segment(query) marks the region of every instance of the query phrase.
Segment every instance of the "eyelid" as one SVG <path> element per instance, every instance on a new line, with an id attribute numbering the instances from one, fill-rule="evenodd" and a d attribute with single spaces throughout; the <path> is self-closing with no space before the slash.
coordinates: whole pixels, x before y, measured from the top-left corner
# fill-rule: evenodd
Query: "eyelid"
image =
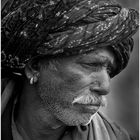
<path id="1" fill-rule="evenodd" d="M 98 62 L 94 63 L 80 63 L 81 66 L 85 68 L 90 70 L 95 71 L 102 70 L 100 69 L 104 66 L 100 63 L 96 63 Z"/>
<path id="2" fill-rule="evenodd" d="M 112 63 L 108 61 L 104 62 L 98 61 L 100 62 L 80 62 L 80 64 L 83 64 L 91 66 L 110 66 L 111 68 L 112 64 Z"/>
<path id="3" fill-rule="evenodd" d="M 107 70 L 109 75 L 111 74 L 114 68 L 112 63 L 109 61 L 107 62 L 100 62 L 86 63 L 87 62 L 79 63 L 83 66 L 82 67 L 93 70 L 94 71 L 98 71 L 102 69 L 104 67 L 106 67 Z"/>

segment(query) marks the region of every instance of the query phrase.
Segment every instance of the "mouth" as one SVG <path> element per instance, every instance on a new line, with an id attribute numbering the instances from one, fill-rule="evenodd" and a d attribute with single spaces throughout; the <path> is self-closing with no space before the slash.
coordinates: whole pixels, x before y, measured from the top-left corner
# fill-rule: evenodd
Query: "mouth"
<path id="1" fill-rule="evenodd" d="M 88 113 L 92 113 L 92 114 L 96 112 L 98 111 L 96 110 L 98 110 L 101 105 L 102 107 L 102 103 L 100 99 L 101 98 L 94 97 L 90 95 L 82 95 L 74 99 L 72 103 L 74 107 L 78 108 L 79 109 L 83 112 Z"/>
<path id="2" fill-rule="evenodd" d="M 99 110 L 100 104 L 80 104 L 76 103 L 76 104 L 73 105 L 81 111 L 81 112 L 86 113 L 90 113 L 95 114 L 93 113 L 97 112 L 98 108 Z"/>

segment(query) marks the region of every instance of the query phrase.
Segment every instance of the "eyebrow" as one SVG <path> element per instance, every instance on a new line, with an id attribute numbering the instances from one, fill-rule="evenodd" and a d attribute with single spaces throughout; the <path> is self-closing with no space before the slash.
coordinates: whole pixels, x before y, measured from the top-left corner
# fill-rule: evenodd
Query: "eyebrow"
<path id="1" fill-rule="evenodd" d="M 103 56 L 95 54 L 94 56 L 87 55 L 85 56 L 81 56 L 76 60 L 79 62 L 83 62 L 81 61 L 89 63 L 92 62 L 90 63 L 97 62 L 106 63 L 104 62 L 109 63 L 107 62 L 112 63 L 110 59 L 108 58 L 110 57 L 104 56 Z"/>
<path id="2" fill-rule="evenodd" d="M 106 64 L 110 66 L 114 69 L 116 68 L 115 62 L 110 60 L 109 57 L 105 56 L 99 55 L 95 53 L 96 54 L 91 56 L 89 55 L 85 55 L 79 56 L 79 57 L 76 61 L 79 63 L 95 63 L 99 65 L 105 65 Z"/>

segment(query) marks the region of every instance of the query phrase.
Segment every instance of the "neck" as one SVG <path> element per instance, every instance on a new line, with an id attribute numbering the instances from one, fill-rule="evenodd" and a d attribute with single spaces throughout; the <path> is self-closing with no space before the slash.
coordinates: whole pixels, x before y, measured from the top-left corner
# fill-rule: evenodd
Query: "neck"
<path id="1" fill-rule="evenodd" d="M 23 90 L 20 97 L 19 102 L 18 114 L 15 118 L 16 126 L 17 124 L 17 129 L 20 131 L 25 131 L 20 133 L 25 135 L 26 134 L 29 138 L 30 139 L 37 139 L 42 140 L 47 139 L 47 140 L 51 139 L 56 140 L 62 135 L 64 130 L 65 130 L 65 126 L 58 120 L 47 110 L 44 107 L 40 98 L 36 92 L 36 90 L 34 86 L 32 85 L 30 85 L 26 82 L 25 82 Z"/>

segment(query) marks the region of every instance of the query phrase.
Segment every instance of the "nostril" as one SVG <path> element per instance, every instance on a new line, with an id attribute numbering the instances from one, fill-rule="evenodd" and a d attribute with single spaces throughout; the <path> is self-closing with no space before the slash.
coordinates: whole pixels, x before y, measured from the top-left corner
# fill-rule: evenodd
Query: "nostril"
<path id="1" fill-rule="evenodd" d="M 95 93 L 99 95 L 107 95 L 110 91 L 110 89 L 109 88 L 95 87 L 91 86 L 90 89 L 91 92 L 94 93 Z"/>

